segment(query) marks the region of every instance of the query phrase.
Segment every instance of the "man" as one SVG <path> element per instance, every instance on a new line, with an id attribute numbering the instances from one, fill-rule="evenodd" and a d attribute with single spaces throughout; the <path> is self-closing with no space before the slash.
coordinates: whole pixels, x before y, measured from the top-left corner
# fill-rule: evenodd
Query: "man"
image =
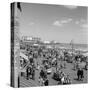
<path id="1" fill-rule="evenodd" d="M 84 78 L 83 73 L 84 75 L 83 69 L 79 68 L 77 72 L 78 80 L 83 80 L 83 76 Z"/>
<path id="2" fill-rule="evenodd" d="M 44 81 L 44 85 L 47 86 L 49 85 L 49 80 L 47 79 Z"/>
<path id="3" fill-rule="evenodd" d="M 46 78 L 47 76 L 45 72 L 46 71 L 41 70 L 40 73 L 40 77 L 42 78 Z"/>
<path id="4" fill-rule="evenodd" d="M 82 68 L 81 70 L 81 80 L 83 80 L 84 76 L 84 72 Z"/>
<path id="5" fill-rule="evenodd" d="M 26 77 L 28 81 L 29 79 L 29 77 L 31 73 L 31 67 L 28 66 L 26 69 Z"/>

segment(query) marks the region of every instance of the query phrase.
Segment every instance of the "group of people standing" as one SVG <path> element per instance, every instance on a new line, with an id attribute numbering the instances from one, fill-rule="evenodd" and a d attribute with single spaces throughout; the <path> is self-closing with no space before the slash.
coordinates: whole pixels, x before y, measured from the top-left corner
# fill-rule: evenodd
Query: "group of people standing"
<path id="1" fill-rule="evenodd" d="M 29 48 L 26 49 L 26 51 L 28 54 L 27 53 L 28 59 L 28 61 L 29 63 L 26 69 L 26 77 L 28 81 L 30 79 L 35 80 L 35 70 L 39 70 L 40 71 L 39 76 L 38 82 L 39 82 L 41 86 L 47 86 L 49 85 L 49 81 L 47 71 L 48 68 L 56 68 L 56 72 L 53 72 L 53 76 L 52 77 L 54 78 L 51 78 L 58 81 L 58 84 L 71 84 L 72 82 L 69 75 L 66 75 L 62 70 L 63 67 L 65 70 L 66 64 L 67 63 L 68 63 L 65 58 L 66 56 L 67 58 L 67 54 L 64 53 L 64 51 L 62 56 L 59 51 L 61 50 L 52 49 L 48 49 L 44 47 L 43 48 L 39 47 L 34 47 L 36 48 L 32 47 L 32 48 L 28 46 Z M 84 76 L 84 72 L 83 69 L 79 69 L 81 68 L 77 69 L 77 76 L 78 80 L 83 80 Z M 41 61 L 41 62 L 38 61 L 39 59 L 44 59 L 42 60 Z M 41 65 L 42 65 L 44 69 L 41 69 Z M 62 66 L 62 62 L 66 62 L 63 64 Z M 58 63 L 59 65 L 61 67 L 58 67 Z M 45 63 L 42 62 L 46 61 L 45 62 Z M 36 63 L 37 61 L 37 65 Z M 60 61 L 60 65 L 59 63 Z"/>

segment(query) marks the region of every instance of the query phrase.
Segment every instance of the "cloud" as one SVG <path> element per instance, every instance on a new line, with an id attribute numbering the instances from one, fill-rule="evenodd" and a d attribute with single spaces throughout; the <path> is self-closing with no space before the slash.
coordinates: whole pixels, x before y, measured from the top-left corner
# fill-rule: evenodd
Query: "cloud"
<path id="1" fill-rule="evenodd" d="M 53 25 L 58 26 L 63 26 L 63 25 L 71 22 L 73 20 L 70 18 L 67 19 L 59 20 L 54 21 Z"/>
<path id="2" fill-rule="evenodd" d="M 29 25 L 34 25 L 35 23 L 34 22 L 30 22 Z"/>
<path id="3" fill-rule="evenodd" d="M 79 6 L 69 5 L 64 5 L 64 7 L 69 9 L 72 10 L 77 8 Z"/>
<path id="4" fill-rule="evenodd" d="M 57 20 L 57 21 L 54 22 L 53 25 L 58 26 L 62 26 L 62 23 L 61 22 Z"/>
<path id="5" fill-rule="evenodd" d="M 60 23 L 64 23 L 63 24 L 71 22 L 73 20 L 70 18 L 66 19 L 65 21 L 65 19 L 60 21 L 62 22 Z"/>
<path id="6" fill-rule="evenodd" d="M 88 28 L 88 24 L 86 23 L 84 24 L 82 24 L 81 27 L 84 28 Z"/>
<path id="7" fill-rule="evenodd" d="M 71 22 L 72 20 L 72 18 L 68 18 L 68 21 Z"/>
<path id="8" fill-rule="evenodd" d="M 63 24 L 65 24 L 69 22 L 66 20 L 63 20 L 59 21 Z"/>
<path id="9" fill-rule="evenodd" d="M 76 21 L 75 20 L 75 24 L 79 25 L 81 28 L 88 28 L 88 25 L 87 20 L 83 19 L 81 19 Z"/>
<path id="10" fill-rule="evenodd" d="M 80 21 L 75 21 L 75 24 L 79 25 L 80 23 Z"/>

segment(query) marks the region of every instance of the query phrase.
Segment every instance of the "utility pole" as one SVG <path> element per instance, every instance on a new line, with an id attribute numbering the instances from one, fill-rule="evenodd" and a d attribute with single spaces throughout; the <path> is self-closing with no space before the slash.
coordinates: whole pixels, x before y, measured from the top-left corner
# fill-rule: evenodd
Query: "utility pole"
<path id="1" fill-rule="evenodd" d="M 72 56 L 73 54 L 74 46 L 73 42 L 73 38 L 70 43 L 72 52 Z"/>

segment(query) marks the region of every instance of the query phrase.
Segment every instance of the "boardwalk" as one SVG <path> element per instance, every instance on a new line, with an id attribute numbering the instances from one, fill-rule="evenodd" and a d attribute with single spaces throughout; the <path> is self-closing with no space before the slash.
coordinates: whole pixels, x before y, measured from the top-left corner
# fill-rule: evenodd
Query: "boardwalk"
<path id="1" fill-rule="evenodd" d="M 72 82 L 72 84 L 78 84 L 83 83 L 87 83 L 87 72 L 88 71 L 84 70 L 84 77 L 83 81 L 78 81 L 77 78 L 77 72 L 72 69 L 73 67 L 73 65 L 69 63 L 68 64 L 67 62 L 66 67 L 65 69 L 61 69 L 66 73 L 64 74 L 69 74 L 70 76 L 70 78 Z M 20 77 L 20 87 L 27 87 L 40 86 L 40 85 L 38 81 L 39 76 L 39 72 L 37 69 L 35 72 L 35 80 L 29 79 L 30 80 L 26 80 L 24 77 Z M 52 73 L 48 75 L 49 85 L 57 85 L 58 83 L 58 81 L 57 81 L 53 79 L 52 80 L 52 76 L 53 72 Z"/>

